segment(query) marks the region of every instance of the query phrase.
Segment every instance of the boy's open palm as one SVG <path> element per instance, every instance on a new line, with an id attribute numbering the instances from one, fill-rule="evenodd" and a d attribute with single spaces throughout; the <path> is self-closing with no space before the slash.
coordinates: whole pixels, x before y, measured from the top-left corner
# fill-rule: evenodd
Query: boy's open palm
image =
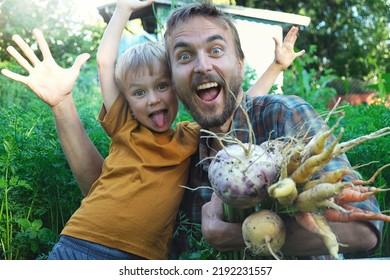
<path id="1" fill-rule="evenodd" d="M 298 29 L 297 27 L 293 26 L 289 31 L 285 37 L 283 43 L 283 45 L 276 37 L 274 38 L 275 44 L 275 59 L 277 64 L 281 65 L 282 69 L 283 70 L 287 69 L 295 59 L 296 58 L 301 56 L 305 53 L 305 49 L 295 53 L 294 46 L 297 39 Z"/>
<path id="2" fill-rule="evenodd" d="M 14 35 L 13 38 L 14 42 L 19 46 L 25 56 L 24 58 L 13 46 L 8 47 L 7 50 L 24 69 L 28 72 L 29 76 L 24 76 L 13 72 L 7 69 L 4 69 L 0 72 L 7 77 L 14 80 L 25 84 L 31 88 L 39 98 L 52 107 L 56 106 L 70 94 L 75 82 L 79 75 L 81 66 L 89 59 L 90 55 L 85 53 L 78 56 L 75 61 L 72 67 L 65 69 L 58 65 L 53 58 L 47 43 L 41 31 L 35 28 L 33 32 L 43 57 L 41 62 L 29 45 L 18 35 Z"/>

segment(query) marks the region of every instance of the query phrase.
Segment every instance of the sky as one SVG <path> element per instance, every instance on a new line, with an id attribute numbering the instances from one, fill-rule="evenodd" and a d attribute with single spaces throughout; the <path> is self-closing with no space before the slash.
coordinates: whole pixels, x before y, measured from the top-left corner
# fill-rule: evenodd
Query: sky
<path id="1" fill-rule="evenodd" d="M 92 9 L 107 3 L 114 3 L 117 1 L 113 0 L 80 0 L 82 1 L 77 1 L 78 5 L 86 9 Z"/>

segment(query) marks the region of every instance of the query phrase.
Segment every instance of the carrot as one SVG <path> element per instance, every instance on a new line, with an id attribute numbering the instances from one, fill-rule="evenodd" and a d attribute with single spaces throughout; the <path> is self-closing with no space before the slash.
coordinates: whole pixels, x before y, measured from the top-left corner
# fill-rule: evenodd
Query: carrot
<path id="1" fill-rule="evenodd" d="M 341 181 L 342 178 L 347 174 L 351 172 L 352 171 L 348 168 L 342 168 L 330 171 L 329 171 L 322 174 L 321 175 L 318 179 L 314 180 L 309 180 L 311 181 L 306 182 L 302 189 L 306 190 L 312 188 L 314 185 L 324 183 L 335 183 Z"/>
<path id="2" fill-rule="evenodd" d="M 372 194 L 376 194 L 382 192 L 389 191 L 390 189 L 390 188 L 385 189 L 373 187 L 374 186 L 356 186 L 354 185 L 348 188 L 352 189 L 356 191 L 359 191 L 360 193 L 371 192 Z"/>
<path id="3" fill-rule="evenodd" d="M 336 146 L 334 152 L 333 156 L 336 157 L 346 152 L 352 148 L 360 144 L 369 140 L 385 136 L 390 134 L 390 127 L 385 127 L 367 135 L 364 135 L 360 137 L 341 143 Z"/>
<path id="4" fill-rule="evenodd" d="M 335 202 L 340 205 L 348 203 L 357 202 L 361 202 L 367 200 L 370 196 L 374 194 L 373 192 L 362 192 L 355 190 L 351 188 L 344 188 L 339 194 L 334 197 Z"/>
<path id="5" fill-rule="evenodd" d="M 342 212 L 331 208 L 323 210 L 323 216 L 328 220 L 334 222 L 345 222 L 360 221 L 377 220 L 381 220 L 385 222 L 390 222 L 390 216 L 386 215 L 382 213 L 377 213 L 365 210 L 346 204 L 341 206 L 348 211 Z"/>
<path id="6" fill-rule="evenodd" d="M 294 180 L 298 184 L 303 184 L 307 182 L 312 176 L 323 168 L 332 158 L 333 151 L 339 141 L 343 135 L 344 131 L 342 128 L 339 135 L 335 141 L 333 141 L 327 149 L 321 153 L 313 156 L 309 158 L 290 175 L 290 178 Z"/>
<path id="7" fill-rule="evenodd" d="M 339 249 L 339 246 L 337 238 L 335 234 L 326 220 L 322 215 L 317 214 L 313 213 L 313 218 L 320 229 L 319 235 L 322 240 L 323 241 L 331 256 L 336 259 L 339 259 L 338 253 Z"/>
<path id="8" fill-rule="evenodd" d="M 302 158 L 301 153 L 303 149 L 303 146 L 301 145 L 296 145 L 291 151 L 289 157 L 288 155 L 287 170 L 287 174 L 292 174 L 301 164 L 301 160 Z"/>
<path id="9" fill-rule="evenodd" d="M 296 185 L 294 181 L 289 178 L 286 178 L 282 179 L 270 186 L 267 190 L 269 195 L 274 198 L 284 197 L 289 195 L 294 192 L 294 189 L 296 189 Z"/>
<path id="10" fill-rule="evenodd" d="M 355 180 L 353 183 L 356 185 L 363 185 L 372 184 L 379 173 L 384 169 L 390 166 L 390 162 L 389 164 L 387 164 L 378 169 L 369 180 L 366 181 L 362 180 Z"/>
<path id="11" fill-rule="evenodd" d="M 312 213 L 306 212 L 298 212 L 294 214 L 294 216 L 298 224 L 304 228 L 308 231 L 312 233 L 317 235 L 320 234 L 321 229 L 319 228 L 314 219 Z"/>
<path id="12" fill-rule="evenodd" d="M 311 139 L 302 152 L 302 160 L 304 161 L 310 157 L 314 155 L 322 153 L 324 150 L 328 139 L 331 134 L 334 133 L 335 129 L 338 127 L 341 120 L 344 116 L 343 114 L 337 121 L 335 125 L 332 128 L 325 131 L 321 131 L 319 132 Z"/>
<path id="13" fill-rule="evenodd" d="M 349 182 L 340 182 L 335 184 L 328 183 L 324 183 L 316 185 L 310 189 L 304 191 L 299 194 L 295 202 L 295 206 L 296 206 L 298 210 L 306 212 L 314 212 L 318 208 L 322 206 L 328 206 L 328 199 L 340 193 L 344 187 L 350 184 Z"/>

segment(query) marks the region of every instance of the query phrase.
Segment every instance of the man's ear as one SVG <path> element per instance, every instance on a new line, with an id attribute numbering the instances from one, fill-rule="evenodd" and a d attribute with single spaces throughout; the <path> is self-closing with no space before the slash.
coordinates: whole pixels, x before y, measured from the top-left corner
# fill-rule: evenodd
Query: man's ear
<path id="1" fill-rule="evenodd" d="M 243 58 L 244 59 L 240 59 L 238 60 L 240 69 L 241 69 L 241 74 L 243 79 L 245 75 L 245 59 Z"/>

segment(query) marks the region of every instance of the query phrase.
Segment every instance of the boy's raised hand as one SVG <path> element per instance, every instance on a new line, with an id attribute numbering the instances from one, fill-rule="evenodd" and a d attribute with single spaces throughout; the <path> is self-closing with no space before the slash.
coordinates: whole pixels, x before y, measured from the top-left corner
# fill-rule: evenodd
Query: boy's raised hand
<path id="1" fill-rule="evenodd" d="M 155 1 L 153 0 L 118 0 L 117 3 L 117 7 L 120 9 L 129 9 L 133 11 L 139 10 L 146 7 L 150 5 Z"/>
<path id="2" fill-rule="evenodd" d="M 296 52 L 294 50 L 294 46 L 297 39 L 298 29 L 297 27 L 293 26 L 286 35 L 284 39 L 283 44 L 276 38 L 275 37 L 273 38 L 275 42 L 275 62 L 281 66 L 282 70 L 282 71 L 286 69 L 291 65 L 295 58 L 302 56 L 305 52 L 305 50 L 300 50 L 302 51 Z"/>
<path id="3" fill-rule="evenodd" d="M 20 48 L 25 56 L 24 58 L 13 46 L 9 46 L 7 50 L 24 69 L 28 72 L 29 76 L 24 76 L 13 72 L 7 69 L 2 69 L 1 73 L 12 80 L 26 84 L 41 99 L 51 107 L 55 107 L 70 94 L 75 82 L 79 75 L 81 66 L 89 59 L 90 55 L 86 53 L 79 55 L 76 59 L 72 67 L 65 69 L 59 66 L 52 57 L 49 47 L 41 31 L 35 28 L 33 32 L 43 57 L 42 61 L 37 57 L 31 47 L 18 35 L 13 35 L 13 40 Z"/>

